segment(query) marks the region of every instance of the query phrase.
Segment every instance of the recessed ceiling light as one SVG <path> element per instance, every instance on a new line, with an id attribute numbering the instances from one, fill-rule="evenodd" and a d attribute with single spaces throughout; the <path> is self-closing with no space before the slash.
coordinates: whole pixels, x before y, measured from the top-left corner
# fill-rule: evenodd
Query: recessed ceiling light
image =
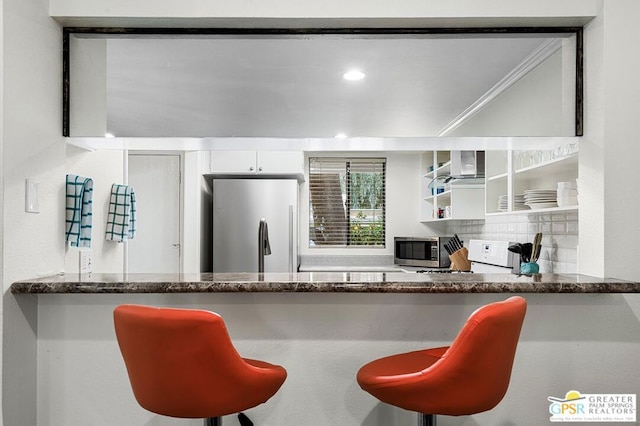
<path id="1" fill-rule="evenodd" d="M 364 79 L 366 75 L 362 72 L 358 70 L 351 70 L 343 74 L 343 78 L 346 80 L 352 81 L 356 81 Z"/>
<path id="2" fill-rule="evenodd" d="M 341 133 L 336 134 L 335 137 L 336 138 L 343 139 L 347 137 L 347 135 L 346 134 L 341 132 Z"/>

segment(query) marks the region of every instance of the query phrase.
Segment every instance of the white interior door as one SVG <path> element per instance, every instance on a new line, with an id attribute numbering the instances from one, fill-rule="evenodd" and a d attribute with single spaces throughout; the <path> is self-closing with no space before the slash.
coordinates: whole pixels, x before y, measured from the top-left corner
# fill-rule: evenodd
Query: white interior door
<path id="1" fill-rule="evenodd" d="M 128 272 L 135 273 L 180 273 L 180 157 L 176 155 L 143 155 L 131 154 L 128 158 L 129 185 L 133 186 L 136 194 L 137 222 L 137 232 L 135 238 L 129 241 L 128 252 Z"/>

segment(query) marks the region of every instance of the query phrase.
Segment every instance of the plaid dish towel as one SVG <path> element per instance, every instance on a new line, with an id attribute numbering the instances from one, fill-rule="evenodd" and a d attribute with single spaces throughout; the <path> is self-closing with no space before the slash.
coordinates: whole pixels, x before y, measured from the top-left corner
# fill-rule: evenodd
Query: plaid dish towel
<path id="1" fill-rule="evenodd" d="M 71 174 L 66 174 L 66 195 L 65 240 L 75 247 L 91 247 L 92 213 L 93 180 L 92 179 Z"/>
<path id="2" fill-rule="evenodd" d="M 136 199 L 133 187 L 126 185 L 113 184 L 112 186 L 106 230 L 106 240 L 122 242 L 128 239 L 133 239 L 136 232 Z"/>

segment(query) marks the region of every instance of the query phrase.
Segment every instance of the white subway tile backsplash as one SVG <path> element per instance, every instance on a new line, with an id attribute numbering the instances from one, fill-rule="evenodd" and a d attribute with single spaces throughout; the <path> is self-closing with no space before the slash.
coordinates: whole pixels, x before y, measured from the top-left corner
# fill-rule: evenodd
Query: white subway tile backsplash
<path id="1" fill-rule="evenodd" d="M 552 272 L 559 273 L 567 273 L 567 263 L 563 262 L 554 262 L 553 265 L 554 271 Z"/>
<path id="2" fill-rule="evenodd" d="M 575 210 L 570 212 L 540 213 L 489 216 L 485 220 L 450 222 L 446 231 L 452 235 L 456 232 L 466 244 L 471 239 L 483 239 L 522 242 L 532 242 L 536 232 L 543 232 L 543 246 L 539 261 L 541 272 L 576 273 L 577 269 L 578 223 L 578 214 Z"/>
<path id="3" fill-rule="evenodd" d="M 566 221 L 562 221 L 564 222 L 552 222 L 552 227 L 551 225 L 552 233 L 555 235 L 562 234 L 566 234 Z"/>
<path id="4" fill-rule="evenodd" d="M 571 274 L 575 274 L 578 272 L 577 269 L 577 262 L 567 262 L 566 264 L 565 262 L 566 271 L 564 272 Z"/>
<path id="5" fill-rule="evenodd" d="M 551 221 L 552 219 L 552 215 L 549 213 L 543 213 L 539 215 L 539 220 L 544 221 Z"/>
<path id="6" fill-rule="evenodd" d="M 553 244 L 559 247 L 572 249 L 576 250 L 578 243 L 578 235 L 567 235 L 559 236 L 553 235 Z"/>
<path id="7" fill-rule="evenodd" d="M 555 271 L 554 270 L 554 263 L 551 262 L 546 260 L 539 260 L 538 263 L 540 268 L 540 272 L 542 273 L 546 273 L 557 272 Z"/>
<path id="8" fill-rule="evenodd" d="M 575 249 L 563 248 L 557 248 L 557 260 L 560 261 L 570 263 L 576 263 L 577 259 L 577 252 Z"/>

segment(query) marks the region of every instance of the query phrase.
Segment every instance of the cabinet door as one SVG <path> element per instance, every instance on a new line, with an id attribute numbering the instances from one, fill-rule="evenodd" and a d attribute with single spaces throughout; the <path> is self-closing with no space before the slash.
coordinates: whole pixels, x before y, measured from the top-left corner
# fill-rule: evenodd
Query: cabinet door
<path id="1" fill-rule="evenodd" d="M 304 169 L 303 151 L 262 151 L 257 153 L 257 173 L 278 174 L 302 174 Z"/>
<path id="2" fill-rule="evenodd" d="M 256 151 L 211 151 L 211 173 L 237 173 L 241 174 L 256 173 Z"/>

